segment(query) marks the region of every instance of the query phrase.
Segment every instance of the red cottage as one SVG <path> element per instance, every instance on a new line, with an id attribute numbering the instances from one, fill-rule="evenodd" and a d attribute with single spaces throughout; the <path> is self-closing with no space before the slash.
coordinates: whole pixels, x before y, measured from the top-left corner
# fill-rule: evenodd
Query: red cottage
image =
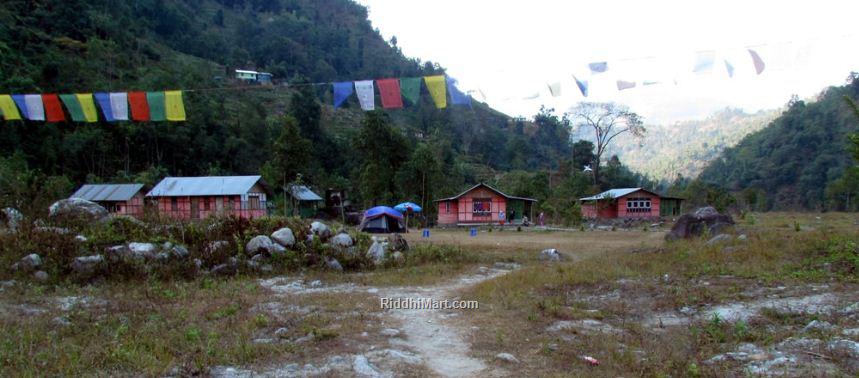
<path id="1" fill-rule="evenodd" d="M 94 202 L 102 206 L 107 209 L 109 213 L 142 217 L 144 212 L 144 201 L 143 184 L 86 184 L 69 197 L 74 198 L 80 198 Z"/>
<path id="2" fill-rule="evenodd" d="M 516 224 L 521 224 L 525 215 L 533 219 L 533 206 L 536 200 L 528 198 L 510 196 L 488 185 L 481 183 L 454 197 L 436 200 L 438 204 L 438 224 L 443 226 L 462 225 L 498 224 L 502 220 L 498 217 L 504 212 L 505 223 Z"/>
<path id="3" fill-rule="evenodd" d="M 675 197 L 661 196 L 653 192 L 640 188 L 622 188 L 618 189 L 612 189 L 593 196 L 580 199 L 583 218 L 654 218 L 662 216 L 680 215 L 680 206 L 682 199 Z"/>
<path id="4" fill-rule="evenodd" d="M 267 215 L 267 199 L 272 193 L 268 185 L 258 176 L 222 176 L 218 177 L 168 177 L 159 182 L 146 196 L 147 200 L 154 203 L 159 213 L 181 219 L 199 219 L 214 215 L 233 215 L 244 218 L 255 218 Z"/>

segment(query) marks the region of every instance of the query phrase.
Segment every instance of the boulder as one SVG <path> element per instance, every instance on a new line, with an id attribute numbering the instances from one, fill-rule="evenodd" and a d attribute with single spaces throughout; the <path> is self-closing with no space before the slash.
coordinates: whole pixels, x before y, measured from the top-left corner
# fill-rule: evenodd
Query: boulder
<path id="1" fill-rule="evenodd" d="M 552 248 L 550 249 L 546 249 L 540 252 L 539 256 L 539 260 L 544 261 L 560 261 L 562 256 L 558 253 L 557 249 Z"/>
<path id="2" fill-rule="evenodd" d="M 403 236 L 399 234 L 393 234 L 389 239 L 390 246 L 392 251 L 409 251 L 409 246 L 407 242 Z"/>
<path id="3" fill-rule="evenodd" d="M 143 243 L 133 242 L 126 245 L 121 245 L 105 248 L 105 254 L 110 262 L 117 262 L 122 261 L 126 262 L 137 261 L 147 261 L 155 259 L 157 256 L 157 248 L 155 244 L 149 243 Z"/>
<path id="4" fill-rule="evenodd" d="M 332 238 L 330 242 L 333 245 L 337 247 L 346 248 L 351 247 L 354 243 L 353 238 L 347 233 L 343 232 L 339 233 Z"/>
<path id="5" fill-rule="evenodd" d="M 384 237 L 372 237 L 373 243 L 368 250 L 366 254 L 368 258 L 372 259 L 376 265 L 382 264 L 387 254 L 388 246 L 388 239 Z"/>
<path id="6" fill-rule="evenodd" d="M 35 272 L 33 276 L 35 280 L 39 281 L 40 282 L 44 282 L 48 281 L 49 277 L 48 273 L 44 271 L 40 270 Z"/>
<path id="7" fill-rule="evenodd" d="M 693 214 L 685 214 L 677 220 L 671 230 L 666 236 L 667 240 L 687 239 L 693 237 L 697 237 L 705 234 L 710 235 L 718 235 L 734 225 L 733 219 L 728 214 L 720 214 L 712 207 L 698 208 Z"/>
<path id="8" fill-rule="evenodd" d="M 285 227 L 276 231 L 271 234 L 271 239 L 275 241 L 278 244 L 285 247 L 290 248 L 294 246 L 296 240 L 293 232 L 289 227 Z"/>
<path id="9" fill-rule="evenodd" d="M 275 244 L 269 236 L 264 235 L 260 235 L 251 239 L 247 244 L 245 250 L 249 257 L 259 253 L 271 254 L 275 250 L 274 244 Z"/>
<path id="10" fill-rule="evenodd" d="M 49 217 L 57 219 L 68 219 L 90 221 L 100 221 L 104 219 L 108 216 L 108 211 L 103 207 L 93 202 L 79 198 L 68 198 L 56 202 L 49 207 Z"/>
<path id="11" fill-rule="evenodd" d="M 272 248 L 270 253 L 273 255 L 277 255 L 285 253 L 287 251 L 286 247 L 283 246 L 277 243 L 272 243 Z"/>
<path id="12" fill-rule="evenodd" d="M 720 234 L 715 236 L 706 242 L 707 247 L 708 246 L 712 246 L 718 244 L 730 242 L 733 239 L 731 235 L 724 234 Z"/>
<path id="13" fill-rule="evenodd" d="M 37 270 L 42 264 L 41 257 L 37 254 L 33 253 L 24 257 L 19 261 L 12 265 L 12 269 L 16 271 L 20 271 L 25 273 L 29 273 Z"/>
<path id="14" fill-rule="evenodd" d="M 326 267 L 329 269 L 342 272 L 343 268 L 339 261 L 333 258 L 330 258 L 326 260 Z"/>
<path id="15" fill-rule="evenodd" d="M 8 207 L 0 210 L 0 226 L 7 228 L 13 232 L 17 232 L 18 228 L 23 220 L 23 216 L 21 212 L 14 208 Z"/>
<path id="16" fill-rule="evenodd" d="M 331 237 L 332 231 L 327 225 L 319 221 L 315 221 L 311 223 L 310 230 L 312 234 L 318 236 L 324 240 Z"/>
<path id="17" fill-rule="evenodd" d="M 186 247 L 179 245 L 174 245 L 169 249 L 169 253 L 175 258 L 180 259 L 184 259 L 190 256 L 190 254 Z"/>
<path id="18" fill-rule="evenodd" d="M 140 259 L 150 260 L 155 258 L 158 248 L 155 244 L 151 243 L 132 242 L 128 244 L 128 248 L 131 252 L 133 257 Z"/>
<path id="19" fill-rule="evenodd" d="M 71 267 L 73 271 L 80 275 L 89 275 L 94 274 L 98 266 L 104 262 L 104 257 L 101 255 L 92 255 L 90 256 L 84 256 L 76 257 L 73 261 Z"/>

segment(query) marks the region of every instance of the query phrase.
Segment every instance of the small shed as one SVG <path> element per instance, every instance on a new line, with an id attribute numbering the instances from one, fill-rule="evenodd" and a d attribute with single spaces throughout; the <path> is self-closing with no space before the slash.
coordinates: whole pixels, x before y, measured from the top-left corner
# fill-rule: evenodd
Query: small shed
<path id="1" fill-rule="evenodd" d="M 104 207 L 109 213 L 142 217 L 144 213 L 144 195 L 143 190 L 144 184 L 85 184 L 69 197 L 74 198 L 80 198 L 94 202 Z"/>
<path id="2" fill-rule="evenodd" d="M 245 81 L 250 83 L 267 84 L 272 84 L 272 80 L 273 76 L 271 73 L 252 71 L 253 70 L 245 70 L 235 69 L 235 79 Z"/>
<path id="3" fill-rule="evenodd" d="M 533 219 L 533 211 L 536 200 L 529 198 L 510 196 L 484 183 L 480 183 L 461 193 L 452 197 L 441 199 L 435 201 L 438 205 L 438 225 L 471 225 L 501 223 L 518 224 L 523 223 L 523 215 Z"/>
<path id="4" fill-rule="evenodd" d="M 146 195 L 147 200 L 153 202 L 159 213 L 181 219 L 199 219 L 211 216 L 220 216 L 231 215 L 244 218 L 258 218 L 268 214 L 267 205 L 267 198 L 273 195 L 269 185 L 262 180 L 260 175 L 254 176 L 219 176 L 197 177 L 169 177 L 162 180 Z"/>
<path id="5" fill-rule="evenodd" d="M 289 196 L 288 213 L 294 215 L 298 215 L 303 218 L 309 218 L 314 216 L 319 209 L 319 205 L 324 199 L 304 185 L 290 185 L 286 188 L 286 192 Z"/>
<path id="6" fill-rule="evenodd" d="M 679 215 L 682 198 L 666 196 L 662 196 L 654 192 L 641 188 L 616 188 L 588 197 L 580 198 L 583 218 L 656 218 L 662 216 L 668 216 Z"/>

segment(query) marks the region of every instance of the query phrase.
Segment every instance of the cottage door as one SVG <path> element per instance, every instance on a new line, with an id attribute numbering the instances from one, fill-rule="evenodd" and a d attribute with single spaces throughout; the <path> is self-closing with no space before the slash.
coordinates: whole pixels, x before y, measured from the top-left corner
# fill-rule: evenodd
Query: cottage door
<path id="1" fill-rule="evenodd" d="M 193 219 L 197 219 L 200 217 L 199 210 L 199 199 L 192 196 L 191 201 L 191 218 Z"/>

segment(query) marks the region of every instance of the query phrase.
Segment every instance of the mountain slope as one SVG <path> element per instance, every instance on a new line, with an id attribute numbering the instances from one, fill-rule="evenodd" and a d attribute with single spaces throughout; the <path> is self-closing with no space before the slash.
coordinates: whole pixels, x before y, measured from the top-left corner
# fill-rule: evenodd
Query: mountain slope
<path id="1" fill-rule="evenodd" d="M 844 102 L 843 97 L 859 98 L 859 81 L 854 79 L 851 83 L 842 87 L 827 88 L 815 102 L 792 101 L 788 108 L 767 127 L 746 137 L 736 146 L 725 150 L 722 156 L 705 169 L 700 176 L 702 180 L 724 186 L 733 191 L 754 191 L 762 200 L 761 209 L 822 209 L 825 205 L 825 187 L 843 174 L 845 168 L 853 164 L 850 154 L 846 150 L 848 133 L 856 131 L 857 123 L 854 116 Z"/>

